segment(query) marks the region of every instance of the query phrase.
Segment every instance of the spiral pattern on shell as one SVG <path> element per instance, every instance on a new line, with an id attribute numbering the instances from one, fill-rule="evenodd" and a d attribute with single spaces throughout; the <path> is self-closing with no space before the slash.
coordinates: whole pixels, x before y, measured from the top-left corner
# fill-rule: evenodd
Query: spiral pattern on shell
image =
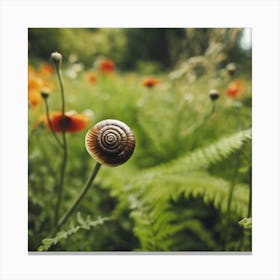
<path id="1" fill-rule="evenodd" d="M 135 141 L 133 133 L 129 127 L 124 123 L 120 121 L 111 119 L 107 119 L 102 121 L 98 123 L 87 132 L 85 139 L 85 143 L 87 150 L 92 157 L 101 164 L 109 166 L 117 166 L 122 164 L 126 162 L 131 156 L 134 150 L 135 146 Z"/>

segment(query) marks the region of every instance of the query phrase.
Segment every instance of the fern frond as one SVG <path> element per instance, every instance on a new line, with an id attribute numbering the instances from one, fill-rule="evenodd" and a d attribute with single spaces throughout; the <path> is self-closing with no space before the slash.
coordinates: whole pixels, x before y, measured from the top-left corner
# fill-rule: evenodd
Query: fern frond
<path id="1" fill-rule="evenodd" d="M 102 224 L 111 219 L 109 218 L 103 217 L 105 218 L 98 217 L 98 219 L 96 220 L 91 220 L 90 216 L 87 216 L 86 219 L 82 218 L 82 217 L 79 211 L 77 214 L 77 221 L 78 225 L 75 225 L 72 221 L 70 224 L 68 228 L 59 232 L 52 238 L 46 238 L 42 240 L 42 244 L 39 246 L 38 251 L 42 252 L 43 251 L 48 251 L 51 246 L 56 244 L 60 242 L 61 240 L 69 238 L 72 235 L 76 233 L 81 229 L 90 230 L 90 229 Z"/>
<path id="2" fill-rule="evenodd" d="M 211 166 L 225 159 L 235 152 L 241 149 L 245 143 L 251 139 L 251 128 L 220 139 L 206 147 L 197 149 L 194 152 L 188 153 L 177 159 L 156 167 L 146 169 L 131 178 L 131 176 L 127 177 L 126 174 L 131 174 L 131 172 L 121 172 L 110 170 L 110 176 L 104 176 L 102 182 L 108 186 L 114 186 L 112 189 L 112 196 L 118 196 L 124 194 L 137 192 L 142 190 L 144 186 L 150 184 L 156 177 L 160 178 L 168 174 L 177 174 L 181 176 L 186 176 L 190 177 L 190 173 L 196 171 L 204 170 Z"/>
<path id="3" fill-rule="evenodd" d="M 176 174 L 167 174 L 160 177 L 157 177 L 150 181 L 146 186 L 145 195 L 140 198 L 147 203 L 157 204 L 158 200 L 165 201 L 169 199 L 177 200 L 182 193 L 185 197 L 185 198 L 201 196 L 205 203 L 213 202 L 213 205 L 222 212 L 226 214 L 227 208 L 227 199 L 230 187 L 230 183 L 223 179 L 211 176 L 206 173 L 191 173 L 187 176 L 183 176 Z M 235 186 L 235 190 L 233 194 L 233 204 L 231 210 L 237 214 L 242 216 L 246 215 L 248 205 L 249 189 L 245 184 L 239 184 Z"/>
<path id="4" fill-rule="evenodd" d="M 205 169 L 212 165 L 217 163 L 228 157 L 229 155 L 238 150 L 249 140 L 252 138 L 252 133 L 251 129 L 244 130 L 229 136 L 223 138 L 218 140 L 214 143 L 204 148 L 200 148 L 177 159 L 170 162 L 150 169 L 146 172 L 145 176 L 150 177 L 153 173 L 153 175 L 166 173 L 179 173 L 177 172 Z"/>
<path id="5" fill-rule="evenodd" d="M 252 227 L 252 218 L 250 217 L 248 218 L 244 218 L 237 223 L 246 230 L 251 229 Z"/>
<path id="6" fill-rule="evenodd" d="M 185 177 L 188 172 L 203 170 L 225 159 L 235 152 L 241 149 L 245 143 L 252 139 L 252 133 L 251 129 L 244 130 L 229 136 L 224 137 L 206 147 L 196 149 L 194 152 L 188 153 L 178 158 L 167 163 L 164 163 L 158 166 L 146 169 L 141 172 L 137 172 L 138 174 L 131 178 L 130 172 L 121 172 L 110 170 L 110 176 L 105 176 L 102 181 L 106 185 L 110 185 L 114 186 L 114 194 L 117 195 L 119 191 L 130 192 L 134 185 L 137 184 L 137 189 L 139 184 L 145 185 L 149 183 L 154 177 L 172 173 L 173 174 L 184 174 Z M 128 173 L 129 177 L 126 176 Z"/>
<path id="7" fill-rule="evenodd" d="M 202 198 L 203 202 L 207 205 L 211 204 L 222 213 L 227 213 L 227 202 L 231 183 L 224 179 L 215 177 L 208 174 L 206 170 L 212 165 L 217 163 L 227 158 L 232 154 L 242 149 L 244 144 L 251 139 L 251 128 L 226 137 L 225 137 L 206 147 L 198 149 L 173 161 L 154 168 L 147 169 L 133 178 L 119 177 L 117 183 L 114 179 L 114 194 L 120 197 L 121 201 L 126 200 L 130 207 L 131 211 L 131 215 L 135 224 L 134 230 L 135 234 L 139 239 L 141 246 L 141 250 L 150 251 L 159 251 L 172 250 L 176 247 L 174 235 L 186 233 L 194 235 L 198 243 L 201 244 L 210 250 L 215 247 L 211 235 L 199 219 L 191 216 L 185 220 L 180 220 L 178 213 L 178 209 L 171 207 L 171 202 L 176 201 L 183 195 L 186 201 L 191 198 Z M 237 184 L 234 189 L 231 207 L 230 211 L 236 215 L 242 217 L 246 216 L 248 206 L 249 188 L 246 184 Z M 187 204 L 184 212 L 189 210 Z"/>
<path id="8" fill-rule="evenodd" d="M 189 234 L 195 235 L 205 247 L 212 249 L 216 246 L 211 236 L 211 233 L 205 227 L 201 221 L 194 216 L 187 217 L 184 213 L 189 211 L 188 209 L 184 210 L 180 215 L 176 214 L 167 202 L 163 207 L 161 215 L 156 216 L 152 207 L 147 206 L 139 210 L 133 211 L 131 215 L 135 222 L 134 232 L 140 241 L 142 251 L 175 251 L 179 248 L 183 248 L 183 242 L 186 247 L 190 241 L 188 237 Z M 179 234 L 183 234 L 183 238 L 178 238 Z M 182 244 L 176 244 L 178 240 Z"/>
<path id="9" fill-rule="evenodd" d="M 139 237 L 142 250 L 150 250 L 154 251 L 159 250 L 163 251 L 168 250 L 172 250 L 173 247 L 169 240 L 175 234 L 181 231 L 188 231 L 195 235 L 210 248 L 214 247 L 210 236 L 206 235 L 207 230 L 203 230 L 203 225 L 198 219 L 194 219 L 191 216 L 184 221 L 178 221 L 178 212 L 174 209 L 170 209 L 170 201 L 177 201 L 182 194 L 187 200 L 191 197 L 201 197 L 206 204 L 213 203 L 214 207 L 224 213 L 227 211 L 227 200 L 230 187 L 230 183 L 222 179 L 213 177 L 205 173 L 194 173 L 187 177 L 168 174 L 164 176 L 154 178 L 149 184 L 145 186 L 145 191 L 138 198 L 142 203 L 142 207 L 133 210 L 131 215 L 135 222 L 135 234 Z M 246 215 L 248 205 L 249 189 L 244 185 L 235 185 L 235 191 L 233 194 L 233 202 L 231 211 L 240 216 Z M 188 210 L 188 204 L 185 209 Z"/>

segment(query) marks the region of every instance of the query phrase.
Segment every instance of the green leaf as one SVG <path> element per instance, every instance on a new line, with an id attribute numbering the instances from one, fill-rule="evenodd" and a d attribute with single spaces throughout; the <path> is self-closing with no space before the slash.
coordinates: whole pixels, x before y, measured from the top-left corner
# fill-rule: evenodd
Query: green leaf
<path id="1" fill-rule="evenodd" d="M 102 218 L 100 217 L 99 216 L 97 220 L 91 220 L 89 216 L 87 216 L 86 220 L 83 219 L 80 212 L 78 212 L 77 215 L 77 221 L 78 225 L 76 227 L 72 221 L 69 226 L 69 227 L 64 230 L 59 231 L 53 238 L 47 238 L 42 240 L 42 245 L 39 246 L 38 251 L 48 251 L 51 246 L 56 244 L 62 240 L 62 239 L 66 239 L 77 232 L 81 229 L 89 230 L 99 225 L 101 225 L 105 222 L 110 220 L 111 218 L 106 217 Z"/>

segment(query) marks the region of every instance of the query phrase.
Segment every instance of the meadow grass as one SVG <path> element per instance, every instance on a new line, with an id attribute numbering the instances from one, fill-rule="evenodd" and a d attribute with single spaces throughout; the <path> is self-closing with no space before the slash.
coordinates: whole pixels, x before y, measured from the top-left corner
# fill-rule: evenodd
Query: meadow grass
<path id="1" fill-rule="evenodd" d="M 174 161 L 198 149 L 209 145 L 220 139 L 251 127 L 251 81 L 246 77 L 238 76 L 247 85 L 240 99 L 230 98 L 225 93 L 230 77 L 218 79 L 217 87 L 220 97 L 215 103 L 215 112 L 211 114 L 213 104 L 208 95 L 211 83 L 211 77 L 203 76 L 192 82 L 183 77 L 173 81 L 166 72 L 156 76 L 161 83 L 149 89 L 141 84 L 145 76 L 135 72 L 127 73 L 116 71 L 110 74 L 96 73 L 96 80 L 93 84 L 86 81 L 90 70 L 81 71 L 74 80 L 65 75 L 66 69 L 62 68 L 64 76 L 66 103 L 66 112 L 73 110 L 80 114 L 88 114 L 90 121 L 88 127 L 83 131 L 67 134 L 68 146 L 68 157 L 65 186 L 61 211 L 67 210 L 76 196 L 77 196 L 95 163 L 85 150 L 85 134 L 94 124 L 104 119 L 118 119 L 126 123 L 134 132 L 136 141 L 135 152 L 129 161 L 123 165 L 115 168 L 102 167 L 94 185 L 78 208 L 79 212 L 94 218 L 111 216 L 113 220 L 93 229 L 80 231 L 61 240 L 51 250 L 76 251 L 168 250 L 247 250 L 251 245 L 248 240 L 243 242 L 243 233 L 236 223 L 244 217 L 233 213 L 229 219 L 236 224 L 230 228 L 230 241 L 226 240 L 227 246 L 223 247 L 224 238 L 222 233 L 226 225 L 225 213 L 219 211 L 211 199 L 206 204 L 203 195 L 170 198 L 164 201 L 160 197 L 160 190 L 171 186 L 170 178 L 150 182 L 157 185 L 155 189 L 159 195 L 159 205 L 166 203 L 160 209 L 162 216 L 166 213 L 166 220 L 160 222 L 171 227 L 177 221 L 178 227 L 161 237 L 157 231 L 162 228 L 154 217 L 144 217 L 152 206 L 145 197 L 148 183 L 142 182 L 140 174 Z M 51 134 L 44 125 L 35 125 L 39 117 L 45 114 L 44 105 L 29 109 L 29 250 L 36 250 L 44 238 L 48 236 L 52 222 L 56 196 L 55 189 L 60 161 L 60 151 Z M 236 159 L 236 151 L 203 171 L 224 181 L 220 184 L 226 188 L 232 182 Z M 250 177 L 248 171 L 251 167 L 251 148 L 250 143 L 243 147 L 238 158 L 238 167 L 233 182 L 244 188 L 247 196 Z M 60 95 L 56 75 L 49 78 L 53 86 L 49 99 L 51 111 L 60 111 Z M 207 189 L 207 181 L 183 181 L 190 176 L 187 172 L 180 172 L 182 180 L 174 179 L 172 188 L 190 184 L 204 184 Z M 156 224 L 156 230 L 153 234 L 159 241 L 150 244 L 145 242 L 148 237 L 141 222 Z M 137 178 L 137 190 L 132 186 Z M 182 210 L 183 205 L 188 209 L 189 213 Z M 175 236 L 183 240 L 180 245 Z M 218 181 L 208 182 L 214 186 Z M 204 178 L 204 173 L 195 177 Z M 76 219 L 74 215 L 71 220 L 74 224 Z M 155 204 L 157 200 L 151 199 L 151 203 Z M 244 202 L 248 203 L 248 196 Z"/>

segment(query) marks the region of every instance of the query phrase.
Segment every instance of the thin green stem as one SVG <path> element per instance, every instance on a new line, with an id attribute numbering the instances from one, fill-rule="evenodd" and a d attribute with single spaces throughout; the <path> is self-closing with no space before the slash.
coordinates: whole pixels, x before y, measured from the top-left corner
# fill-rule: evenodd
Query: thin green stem
<path id="1" fill-rule="evenodd" d="M 195 124 L 189 128 L 183 136 L 184 137 L 185 137 L 193 133 L 198 129 L 202 128 L 206 123 L 211 116 L 215 113 L 215 104 L 216 103 L 212 102 L 212 107 L 209 113 L 206 114 L 201 120 L 201 121 L 196 124 Z"/>
<path id="2" fill-rule="evenodd" d="M 233 173 L 233 177 L 231 181 L 230 187 L 228 200 L 227 205 L 227 214 L 229 217 L 230 211 L 234 190 L 234 188 L 236 184 L 236 179 L 238 171 L 239 165 L 239 159 L 240 153 L 238 153 L 236 157 L 234 170 Z"/>
<path id="3" fill-rule="evenodd" d="M 64 132 L 63 134 L 63 156 L 60 173 L 60 181 L 58 185 L 58 193 L 56 206 L 55 211 L 55 225 L 57 225 L 59 214 L 60 207 L 62 198 L 62 195 L 64 183 L 65 173 L 67 161 L 68 155 L 67 151 L 67 147 L 66 136 Z"/>
<path id="4" fill-rule="evenodd" d="M 65 103 L 64 86 L 59 64 L 55 64 L 57 65 L 55 66 L 59 81 L 61 93 L 61 104 L 62 122 L 61 127 L 62 125 L 62 135 L 63 155 L 62 162 L 61 164 L 60 181 L 58 185 L 58 192 L 57 201 L 55 209 L 55 226 L 57 225 L 61 203 L 64 184 L 65 173 L 67 162 L 68 155 L 67 150 L 67 143 L 65 127 Z"/>
<path id="5" fill-rule="evenodd" d="M 224 246 L 225 250 L 227 250 L 229 239 L 230 222 L 231 216 L 231 211 L 230 213 L 233 197 L 234 191 L 236 183 L 237 176 L 240 163 L 240 157 L 242 152 L 240 149 L 237 154 L 235 159 L 235 163 L 231 181 L 228 199 L 227 203 L 226 220 L 225 235 L 225 239 Z M 236 109 L 237 119 L 237 130 L 240 131 L 241 123 L 240 117 L 240 113 L 239 108 Z"/>
<path id="6" fill-rule="evenodd" d="M 60 70 L 60 66 L 58 63 L 58 65 L 56 64 L 55 66 L 59 81 L 61 92 L 61 111 L 64 118 L 65 114 L 65 100 L 64 89 L 64 85 L 61 72 Z"/>
<path id="7" fill-rule="evenodd" d="M 229 240 L 229 231 L 230 225 L 231 211 L 230 213 L 231 208 L 234 191 L 234 190 L 236 183 L 236 179 L 239 167 L 239 162 L 240 152 L 238 152 L 237 156 L 236 154 L 235 164 L 234 168 L 231 182 L 230 186 L 228 199 L 227 202 L 226 219 L 225 234 L 224 245 L 224 249 L 227 250 L 227 248 Z"/>
<path id="8" fill-rule="evenodd" d="M 69 217 L 74 211 L 78 205 L 89 189 L 93 182 L 101 166 L 101 164 L 100 163 L 96 163 L 95 167 L 92 172 L 90 176 L 84 186 L 81 192 L 77 198 L 73 203 L 72 205 L 64 215 L 59 221 L 55 229 L 52 234 L 53 235 L 56 233 L 67 220 Z"/>
<path id="9" fill-rule="evenodd" d="M 216 108 L 216 104 L 214 100 L 212 103 L 212 110 L 210 116 L 215 113 Z"/>
<path id="10" fill-rule="evenodd" d="M 48 123 L 49 126 L 52 133 L 52 134 L 59 145 L 59 146 L 63 148 L 63 144 L 57 136 L 54 130 L 51 120 L 50 121 L 49 108 L 48 103 L 46 98 L 43 98 L 45 104 L 46 114 L 47 119 Z"/>
<path id="11" fill-rule="evenodd" d="M 249 196 L 248 208 L 247 215 L 248 219 L 250 217 L 252 217 L 252 166 L 249 170 Z"/>
<path id="12" fill-rule="evenodd" d="M 252 167 L 250 167 L 249 172 L 249 198 L 247 214 L 247 218 L 253 217 L 252 216 Z M 244 242 L 245 238 L 248 237 L 248 233 L 247 231 L 243 229 L 242 236 L 239 243 L 238 249 L 239 251 L 243 250 Z"/>
<path id="13" fill-rule="evenodd" d="M 54 180 L 55 182 L 55 187 L 57 183 L 57 175 L 51 161 L 49 151 L 45 150 L 46 146 L 43 141 L 40 141 L 40 143 L 44 143 L 39 145 L 40 149 L 41 153 L 42 152 L 44 159 L 46 163 L 46 167 L 48 168 L 50 174 Z"/>
<path id="14" fill-rule="evenodd" d="M 206 115 L 205 116 L 203 119 L 203 123 L 202 121 L 203 125 L 215 112 L 215 106 L 216 108 L 215 103 L 215 101 L 212 101 L 212 107 L 210 112 Z"/>

